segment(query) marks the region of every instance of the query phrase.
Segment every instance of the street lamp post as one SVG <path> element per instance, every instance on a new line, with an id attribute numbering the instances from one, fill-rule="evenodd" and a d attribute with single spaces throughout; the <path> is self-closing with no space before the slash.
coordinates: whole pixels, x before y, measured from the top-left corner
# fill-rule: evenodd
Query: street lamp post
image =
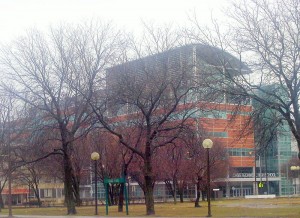
<path id="1" fill-rule="evenodd" d="M 100 156 L 98 152 L 94 152 L 91 154 L 91 158 L 94 162 L 94 175 L 95 179 L 94 177 L 95 185 L 95 215 L 98 215 L 98 201 L 97 196 L 98 198 L 97 194 L 98 196 L 97 189 L 97 160 L 99 160 Z"/>
<path id="2" fill-rule="evenodd" d="M 210 139 L 205 139 L 202 144 L 202 146 L 206 149 L 207 157 L 207 193 L 208 209 L 208 213 L 207 217 L 211 217 L 212 216 L 211 213 L 210 195 L 210 172 L 209 155 L 209 149 L 211 149 L 213 145 L 213 141 Z"/>
<path id="3" fill-rule="evenodd" d="M 298 171 L 298 177 L 297 175 L 298 179 L 292 179 L 294 180 L 293 183 L 295 183 L 295 194 L 298 194 L 299 192 L 299 185 L 297 180 L 299 180 L 299 174 L 300 166 L 291 166 L 290 169 L 292 171 Z"/>

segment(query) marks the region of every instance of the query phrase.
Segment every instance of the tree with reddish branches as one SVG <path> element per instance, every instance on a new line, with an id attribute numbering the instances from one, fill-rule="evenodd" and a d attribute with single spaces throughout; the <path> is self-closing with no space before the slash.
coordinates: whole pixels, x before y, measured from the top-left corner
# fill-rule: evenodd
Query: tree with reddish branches
<path id="1" fill-rule="evenodd" d="M 204 192 L 212 191 L 207 189 L 207 161 L 206 152 L 202 145 L 203 140 L 210 137 L 203 131 L 203 127 L 200 133 L 198 127 L 198 133 L 194 130 L 195 131 L 190 131 L 186 140 L 187 145 L 188 149 L 187 155 L 186 170 L 188 170 L 196 186 L 196 192 L 195 207 L 200 207 L 199 201 L 200 199 L 200 194 L 202 191 L 202 197 L 204 200 Z M 210 154 L 209 165 L 211 170 L 210 177 L 213 186 L 214 184 L 213 180 L 219 178 L 225 178 L 228 172 L 229 168 L 229 161 L 227 157 L 227 153 L 225 148 L 223 144 L 216 138 L 211 138 L 213 140 L 213 147 L 209 150 Z"/>
<path id="2" fill-rule="evenodd" d="M 1 48 L 0 61 L 5 70 L 5 80 L 1 81 L 0 86 L 36 112 L 36 119 L 33 119 L 32 126 L 40 130 L 45 129 L 55 132 L 54 137 L 48 139 L 60 142 L 59 150 L 62 154 L 63 160 L 62 164 L 64 172 L 65 202 L 67 206 L 67 214 L 76 214 L 76 199 L 79 195 L 77 191 L 76 183 L 73 183 L 74 175 L 74 170 L 72 160 L 74 142 L 83 135 L 90 129 L 92 123 L 90 119 L 89 105 L 95 89 L 102 85 L 102 73 L 105 67 L 109 65 L 109 61 L 114 59 L 117 46 L 118 46 L 119 34 L 110 24 L 104 24 L 96 21 L 92 21 L 88 23 L 82 23 L 75 26 L 63 25 L 57 28 L 52 28 L 47 34 L 37 31 L 28 32 L 26 36 L 20 37 L 9 45 Z"/>

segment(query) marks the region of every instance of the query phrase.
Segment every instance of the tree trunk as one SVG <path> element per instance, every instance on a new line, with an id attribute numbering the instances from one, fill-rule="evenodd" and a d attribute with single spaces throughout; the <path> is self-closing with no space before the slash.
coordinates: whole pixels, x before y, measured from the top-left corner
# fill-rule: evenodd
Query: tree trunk
<path id="1" fill-rule="evenodd" d="M 0 213 L 4 207 L 2 195 L 2 193 L 0 193 Z"/>
<path id="2" fill-rule="evenodd" d="M 76 206 L 81 206 L 80 191 L 80 179 L 77 177 L 79 176 L 73 175 L 73 180 L 74 194 L 75 196 Z"/>
<path id="3" fill-rule="evenodd" d="M 177 189 L 176 185 L 177 183 L 176 182 L 176 178 L 174 178 L 173 181 L 173 185 L 174 195 L 173 196 L 174 204 L 177 204 Z"/>
<path id="4" fill-rule="evenodd" d="M 37 184 L 33 184 L 35 185 L 32 185 L 32 187 L 34 191 L 35 197 L 37 198 L 38 206 L 39 207 L 43 206 L 42 205 L 39 193 L 39 189 Z"/>
<path id="5" fill-rule="evenodd" d="M 153 187 L 152 178 L 148 176 L 145 176 L 145 190 L 144 192 L 145 196 L 146 212 L 147 215 L 155 215 L 154 204 Z"/>
<path id="6" fill-rule="evenodd" d="M 153 194 L 154 184 L 152 173 L 152 165 L 150 152 L 150 148 L 149 146 L 148 148 L 149 144 L 146 149 L 144 163 L 144 177 L 145 181 L 144 190 L 145 199 L 146 209 L 146 214 L 149 215 L 155 215 L 154 202 L 154 198 Z"/>
<path id="7" fill-rule="evenodd" d="M 123 212 L 124 198 L 124 190 L 126 183 L 125 184 L 121 184 L 120 189 L 119 199 L 118 208 L 118 212 Z M 128 164 L 123 164 L 123 171 L 121 177 L 123 177 L 125 180 L 126 181 L 127 176 L 127 172 Z M 129 186 L 128 187 L 129 189 Z"/>
<path id="8" fill-rule="evenodd" d="M 115 204 L 114 197 L 114 184 L 111 184 L 109 187 L 109 191 L 110 189 L 109 194 L 109 198 L 110 198 L 109 202 L 109 206 L 111 206 Z"/>
<path id="9" fill-rule="evenodd" d="M 123 208 L 124 196 L 124 185 L 126 184 L 122 183 L 120 186 L 119 198 L 118 207 L 118 212 L 123 212 Z"/>
<path id="10" fill-rule="evenodd" d="M 0 180 L 0 213 L 4 207 L 4 204 L 2 196 L 3 186 L 2 188 L 2 183 Z"/>
<path id="11" fill-rule="evenodd" d="M 197 190 L 196 193 L 195 207 L 201 207 L 200 202 L 199 204 L 200 196 L 200 185 L 201 177 L 197 176 L 197 180 L 196 189 Z M 202 196 L 203 198 L 203 195 Z"/>
<path id="12" fill-rule="evenodd" d="M 73 174 L 71 162 L 69 157 L 67 145 L 65 145 L 64 148 L 64 170 L 65 176 L 64 180 L 65 194 L 65 203 L 67 207 L 67 214 L 70 215 L 76 214 L 76 210 L 75 205 L 76 204 L 75 199 L 73 187 L 73 181 L 72 183 Z"/>
<path id="13" fill-rule="evenodd" d="M 182 188 L 178 189 L 178 190 L 180 198 L 180 203 L 183 203 L 183 188 Z"/>
<path id="14" fill-rule="evenodd" d="M 174 199 L 174 193 L 172 185 L 170 180 L 169 179 L 165 179 L 165 184 L 168 190 L 171 194 Z"/>
<path id="15" fill-rule="evenodd" d="M 197 182 L 196 187 L 197 191 L 196 192 L 195 207 L 201 207 L 199 202 L 200 198 L 200 186 L 199 182 Z"/>
<path id="16" fill-rule="evenodd" d="M 41 207 L 42 205 L 41 198 L 40 200 L 40 195 L 38 194 L 35 196 L 37 197 L 38 207 Z"/>

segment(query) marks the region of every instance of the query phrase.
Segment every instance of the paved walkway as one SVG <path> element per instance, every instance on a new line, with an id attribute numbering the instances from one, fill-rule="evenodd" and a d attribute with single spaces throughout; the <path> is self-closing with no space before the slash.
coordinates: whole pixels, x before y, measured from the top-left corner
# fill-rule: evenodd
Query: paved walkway
<path id="1" fill-rule="evenodd" d="M 11 218 L 101 218 L 99 217 L 106 218 L 123 218 L 119 216 L 120 217 L 103 216 L 100 215 L 96 216 L 66 216 L 68 215 L 62 216 L 50 216 L 44 215 L 46 216 L 36 215 L 14 215 L 11 217 L 10 217 L 6 215 L 0 215 L 0 217 Z M 149 218 L 149 216 L 145 216 L 143 217 L 133 217 L 136 218 Z M 171 218 L 169 217 L 158 217 L 161 218 Z M 183 217 L 179 217 L 177 218 L 181 218 Z M 188 218 L 192 218 L 194 217 L 190 217 Z M 172 217 L 175 218 L 177 217 Z M 155 217 L 154 215 L 153 217 Z M 194 218 L 196 218 L 195 216 Z M 198 216 L 197 218 L 199 218 Z"/>
<path id="2" fill-rule="evenodd" d="M 40 215 L 20 215 L 15 215 L 11 217 L 10 217 L 6 215 L 0 215 L 0 218 L 35 218 L 123 218 L 127 216 L 122 217 L 102 216 L 101 215 L 95 216 L 66 216 L 68 215 L 62 216 L 50 216 L 44 215 L 46 216 Z M 158 216 L 140 216 L 138 217 L 133 217 L 136 218 L 154 218 Z M 198 217 L 188 217 L 191 218 L 201 218 L 202 217 L 197 216 Z M 222 217 L 225 218 L 237 218 L 235 217 Z M 171 217 L 174 218 L 183 218 L 182 216 L 180 217 Z M 161 218 L 171 218 L 169 217 L 158 217 Z M 255 218 L 253 217 L 242 217 L 245 218 Z M 269 216 L 271 217 L 265 217 L 268 218 L 273 218 L 273 216 Z M 130 216 L 127 217 L 130 218 Z M 202 218 L 205 218 L 203 216 Z M 214 217 L 216 217 L 215 215 Z"/>
<path id="3" fill-rule="evenodd" d="M 43 216 L 37 215 L 39 216 L 29 215 L 15 215 L 11 217 L 6 215 L 0 215 L 0 217 L 11 218 L 98 218 L 101 216 Z"/>
<path id="4" fill-rule="evenodd" d="M 0 215 L 0 217 L 11 218 L 98 218 L 102 217 L 103 218 L 103 217 L 112 218 L 122 218 L 120 217 L 103 216 L 99 215 L 100 216 L 66 216 L 68 215 L 64 216 L 45 216 L 47 215 L 43 216 L 39 215 L 38 216 L 30 215 L 15 215 L 11 217 L 10 217 L 6 215 Z M 144 216 L 146 217 L 134 217 L 137 218 L 149 218 L 149 215 L 148 217 Z M 159 217 L 162 218 L 171 218 L 169 217 Z M 192 218 L 194 217 L 190 217 L 188 218 Z M 199 218 L 198 216 L 197 218 Z"/>
<path id="5" fill-rule="evenodd" d="M 10 216 L 4 215 L 0 215 L 0 217 L 11 218 L 97 218 L 95 217 L 99 218 L 99 215 L 98 217 L 96 216 L 48 216 L 44 215 L 46 216 L 36 215 L 16 215 Z"/>
<path id="6" fill-rule="evenodd" d="M 35 215 L 15 215 L 11 217 L 10 217 L 6 215 L 0 215 L 0 217 L 11 218 L 95 218 L 106 217 L 108 216 L 100 216 L 102 215 L 96 216 L 66 216 L 68 215 L 64 216 L 48 216 L 44 215 L 46 216 L 37 215 L 33 216 Z M 122 218 L 120 217 L 108 217 L 110 218 Z M 135 217 L 138 218 L 143 218 L 141 217 Z M 164 217 L 159 217 L 162 218 Z"/>

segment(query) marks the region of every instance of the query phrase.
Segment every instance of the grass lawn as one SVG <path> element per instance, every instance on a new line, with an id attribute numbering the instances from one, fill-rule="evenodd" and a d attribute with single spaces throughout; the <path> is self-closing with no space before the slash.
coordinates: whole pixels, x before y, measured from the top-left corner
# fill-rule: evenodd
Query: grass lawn
<path id="1" fill-rule="evenodd" d="M 212 201 L 212 215 L 215 217 L 268 217 L 300 217 L 300 198 L 278 198 L 274 199 L 225 199 Z M 159 203 L 155 204 L 156 216 L 182 217 L 197 216 L 207 216 L 207 202 L 201 202 L 202 207 L 198 208 L 195 208 L 193 202 L 187 202 L 185 203 L 177 203 L 176 205 L 172 203 Z M 32 208 L 21 208 L 13 208 L 13 215 L 66 215 L 66 208 L 62 207 Z M 129 216 L 145 216 L 145 205 L 129 205 Z M 95 211 L 94 206 L 77 207 L 78 215 L 83 216 L 93 216 Z M 117 216 L 126 217 L 125 208 L 123 213 L 118 213 L 116 205 L 109 207 L 109 216 Z M 100 217 L 105 215 L 105 206 L 101 206 L 98 209 Z M 7 209 L 3 209 L 1 214 L 7 214 Z"/>

